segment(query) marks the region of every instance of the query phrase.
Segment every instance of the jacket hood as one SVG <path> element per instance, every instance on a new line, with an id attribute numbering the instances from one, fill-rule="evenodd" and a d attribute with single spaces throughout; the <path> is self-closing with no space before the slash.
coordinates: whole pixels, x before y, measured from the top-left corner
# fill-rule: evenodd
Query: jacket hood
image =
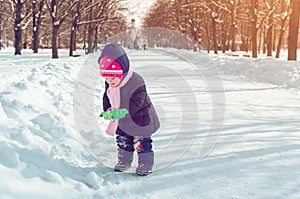
<path id="1" fill-rule="evenodd" d="M 123 70 L 124 74 L 127 74 L 129 70 L 130 64 L 129 65 L 129 60 L 127 55 L 123 48 L 119 45 L 117 44 L 107 44 L 103 49 L 99 58 L 98 59 L 98 64 L 99 62 L 103 56 L 108 56 L 115 60 L 119 63 Z"/>

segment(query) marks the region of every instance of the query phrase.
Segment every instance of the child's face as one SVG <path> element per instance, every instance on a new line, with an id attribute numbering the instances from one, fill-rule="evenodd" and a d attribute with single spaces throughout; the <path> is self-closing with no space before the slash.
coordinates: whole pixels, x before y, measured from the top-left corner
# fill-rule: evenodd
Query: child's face
<path id="1" fill-rule="evenodd" d="M 116 87 L 120 84 L 121 80 L 120 78 L 116 77 L 105 77 L 105 81 L 109 84 L 109 86 L 114 88 L 115 87 Z"/>

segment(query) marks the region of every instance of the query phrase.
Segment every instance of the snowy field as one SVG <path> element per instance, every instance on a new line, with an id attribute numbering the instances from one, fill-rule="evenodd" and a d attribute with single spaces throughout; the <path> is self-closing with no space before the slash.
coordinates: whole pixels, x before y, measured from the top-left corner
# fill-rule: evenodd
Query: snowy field
<path id="1" fill-rule="evenodd" d="M 36 55 L 23 49 L 23 56 L 13 56 L 13 49 L 0 50 L 0 199 L 54 199 L 151 198 L 189 198 L 242 199 L 246 198 L 293 199 L 300 198 L 300 117 L 300 61 L 287 62 L 283 58 L 279 60 L 262 57 L 255 59 L 229 54 L 209 55 L 205 52 L 197 53 L 183 50 L 165 49 L 154 49 L 146 51 L 127 50 L 133 69 L 144 77 L 151 98 L 158 112 L 163 127 L 154 135 L 155 168 L 151 175 L 144 177 L 135 176 L 134 172 L 137 165 L 136 159 L 130 171 L 125 173 L 115 173 L 112 168 L 117 161 L 115 139 L 104 134 L 106 122 L 97 116 L 101 113 L 101 97 L 103 90 L 103 80 L 98 76 L 97 65 L 98 53 L 86 55 L 78 51 L 79 57 L 68 57 L 68 52 L 63 50 L 59 51 L 60 59 L 52 60 L 50 51 L 45 50 Z"/>

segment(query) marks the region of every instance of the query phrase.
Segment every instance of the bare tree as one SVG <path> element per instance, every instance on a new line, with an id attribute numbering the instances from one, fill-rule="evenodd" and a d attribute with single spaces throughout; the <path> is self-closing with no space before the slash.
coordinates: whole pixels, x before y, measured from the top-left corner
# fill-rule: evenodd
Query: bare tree
<path id="1" fill-rule="evenodd" d="M 10 11 L 11 13 L 10 7 L 8 3 L 0 0 L 0 50 L 5 46 L 6 36 L 6 30 L 8 29 L 8 25 L 12 16 L 9 15 Z"/>
<path id="2" fill-rule="evenodd" d="M 211 19 L 212 33 L 212 38 L 213 46 L 214 54 L 217 54 L 218 52 L 217 34 L 217 26 L 218 12 L 218 8 L 216 7 L 214 7 L 214 9 L 210 14 Z"/>
<path id="3" fill-rule="evenodd" d="M 113 31 L 116 35 L 121 29 L 123 30 L 127 28 L 123 25 L 125 22 L 125 17 L 120 13 L 127 10 L 122 4 L 122 0 L 96 0 L 92 1 L 88 0 L 80 0 L 80 6 L 78 3 L 75 13 L 72 18 L 71 38 L 70 42 L 74 43 L 76 29 L 80 26 L 84 27 L 83 33 L 84 37 L 83 40 L 84 44 L 84 48 L 88 50 L 85 53 L 92 53 L 97 46 L 97 42 L 99 34 L 99 30 L 104 31 L 109 31 L 107 32 Z M 70 57 L 73 53 L 73 49 L 70 48 Z M 85 45 L 85 44 L 87 43 L 87 49 Z"/>
<path id="4" fill-rule="evenodd" d="M 238 0 L 225 0 L 227 1 L 221 0 L 223 1 L 217 0 L 211 0 L 213 1 L 208 1 L 212 3 L 211 4 L 207 4 L 209 8 L 208 11 L 216 10 L 218 14 L 218 19 L 217 17 L 214 21 L 218 22 L 217 23 L 217 29 L 220 33 L 217 36 L 217 45 L 221 46 L 223 53 L 227 49 L 230 42 L 231 40 L 231 51 L 236 51 L 236 42 L 238 23 L 238 4 L 239 6 Z M 213 25 L 216 22 L 212 22 Z M 214 29 L 212 25 L 212 30 Z"/>
<path id="5" fill-rule="evenodd" d="M 97 10 L 103 10 L 103 12 L 97 12 L 96 17 L 96 21 L 98 21 L 95 25 L 95 27 L 94 48 L 96 47 L 96 43 L 98 39 L 98 35 L 102 35 L 101 34 L 101 31 L 108 35 L 109 36 L 115 35 L 126 30 L 127 29 L 126 18 L 124 14 L 122 13 L 128 12 L 128 8 L 122 3 L 122 0 L 111 0 L 106 3 L 98 4 Z M 99 33 L 100 30 L 100 34 Z"/>
<path id="6" fill-rule="evenodd" d="M 264 11 L 262 7 L 259 7 L 259 0 L 251 0 L 250 4 L 247 3 L 247 0 L 240 0 L 241 4 L 242 2 L 243 7 L 248 15 L 249 19 L 249 23 L 251 24 L 250 30 L 251 28 L 251 44 L 252 56 L 253 58 L 257 58 L 258 56 L 258 31 L 261 27 L 263 24 L 265 20 L 269 15 L 269 11 Z"/>
<path id="7" fill-rule="evenodd" d="M 33 39 L 32 44 L 32 48 L 34 53 L 38 53 L 39 43 L 39 31 L 42 20 L 43 11 L 44 5 L 44 0 L 42 0 L 36 1 L 36 0 L 32 2 L 32 16 L 33 36 L 32 34 Z"/>
<path id="8" fill-rule="evenodd" d="M 217 54 L 218 50 L 222 49 L 223 54 L 228 47 L 229 41 L 229 33 L 231 30 L 232 38 L 232 43 L 235 43 L 235 39 L 236 35 L 235 26 L 236 19 L 235 18 L 236 14 L 235 12 L 236 6 L 236 2 L 232 1 L 227 1 L 213 0 L 211 1 L 212 5 L 210 5 L 212 18 L 212 29 L 213 37 L 214 53 Z M 230 22 L 231 25 L 229 25 L 229 20 Z M 226 17 L 229 15 L 231 17 Z"/>
<path id="9" fill-rule="evenodd" d="M 52 22 L 52 58 L 58 58 L 58 47 L 57 42 L 59 33 L 59 29 L 60 27 L 63 23 L 70 12 L 73 8 L 79 1 L 80 0 L 71 0 L 70 2 L 66 1 L 50 0 L 45 0 Z"/>
<path id="10" fill-rule="evenodd" d="M 251 33 L 252 50 L 252 56 L 253 58 L 257 58 L 258 54 L 257 53 L 258 48 L 257 47 L 257 32 L 258 30 L 257 25 L 258 15 L 257 17 L 258 7 L 258 1 L 256 0 L 251 0 L 251 5 L 250 9 L 251 15 L 251 29 L 252 35 Z"/>
<path id="11" fill-rule="evenodd" d="M 93 14 L 92 9 L 98 5 L 104 2 L 103 0 L 93 1 L 95 2 L 88 0 L 79 0 L 76 7 L 71 13 L 71 25 L 72 23 L 70 34 L 70 41 L 69 52 L 69 56 L 73 56 L 73 51 L 76 50 L 76 33 L 80 25 L 86 25 L 86 23 L 89 27 L 89 31 L 88 32 L 92 34 L 91 32 L 90 32 L 92 28 L 90 26 L 91 23 L 95 22 L 93 18 L 92 19 Z M 84 30 L 84 34 L 86 32 L 85 28 Z M 101 9 L 100 12 L 102 12 Z M 88 19 L 89 17 L 89 21 Z"/>
<path id="12" fill-rule="evenodd" d="M 30 8 L 31 10 L 30 1 L 28 0 L 9 0 L 13 9 L 14 17 L 14 33 L 15 41 L 14 45 L 15 49 L 15 55 L 21 55 L 22 45 L 22 29 L 24 25 L 25 27 L 26 20 L 30 15 Z"/>
<path id="13" fill-rule="evenodd" d="M 224 52 L 231 40 L 231 50 L 234 51 L 237 49 L 236 42 L 240 43 L 239 47 L 242 50 L 248 51 L 251 45 L 252 57 L 257 58 L 259 50 L 263 49 L 264 53 L 267 52 L 267 56 L 272 56 L 272 53 L 275 49 L 275 41 L 278 41 L 276 57 L 278 57 L 284 37 L 285 29 L 288 29 L 287 21 L 289 17 L 289 7 L 290 1 L 286 0 L 205 0 L 201 1 L 191 0 L 157 0 L 144 20 L 144 26 L 161 27 L 177 30 L 204 44 L 208 50 L 213 49 L 215 53 L 221 47 Z M 295 26 L 290 24 L 290 30 L 297 32 Z M 295 4 L 299 5 L 299 0 L 294 0 Z M 293 40 L 293 44 L 296 45 L 294 38 L 289 41 Z M 299 11 L 299 8 L 295 8 L 295 9 Z"/>
<path id="14" fill-rule="evenodd" d="M 231 20 L 231 38 L 232 36 L 231 41 L 231 51 L 234 52 L 237 50 L 236 44 L 237 30 L 237 20 L 236 16 L 237 8 L 238 1 L 236 0 L 232 0 L 228 1 L 230 2 L 230 13 L 229 11 L 231 18 L 230 16 Z"/>
<path id="15" fill-rule="evenodd" d="M 92 51 L 92 37 L 94 33 L 93 26 L 93 21 L 92 23 L 94 15 L 93 10 L 93 6 L 92 6 L 94 1 L 92 1 L 94 0 L 90 1 L 89 13 L 88 20 L 89 18 L 88 29 L 88 46 L 87 53 L 91 53 Z"/>
<path id="16" fill-rule="evenodd" d="M 288 23 L 286 23 L 290 13 L 290 4 L 285 0 L 281 0 L 280 11 L 279 15 L 280 17 L 280 28 L 279 26 L 280 31 L 278 39 L 278 42 L 276 52 L 276 58 L 279 58 L 281 49 L 282 47 L 282 43 L 284 34 L 287 27 Z"/>
<path id="17" fill-rule="evenodd" d="M 293 0 L 292 3 L 292 10 L 290 18 L 289 27 L 288 46 L 288 60 L 297 60 L 297 47 L 298 39 L 299 25 L 300 7 L 300 0 Z"/>
<path id="18" fill-rule="evenodd" d="M 236 16 L 237 16 L 236 12 L 238 1 L 236 0 L 230 0 L 226 1 L 214 0 L 199 1 L 195 0 L 174 0 L 169 2 L 165 1 L 157 1 L 144 21 L 144 26 L 150 26 L 163 27 L 180 31 L 180 32 L 189 36 L 196 42 L 206 47 L 209 52 L 211 44 L 212 42 L 214 52 L 217 53 L 220 46 L 224 52 L 228 48 L 229 40 L 229 32 L 231 31 L 233 47 L 234 51 L 236 48 L 237 20 Z M 231 16 L 230 21 L 227 16 Z"/>
<path id="19" fill-rule="evenodd" d="M 179 8 L 180 8 L 180 5 L 178 6 L 177 2 L 169 0 L 170 1 L 162 0 L 157 0 L 150 9 L 146 15 L 143 20 L 143 26 L 148 27 L 157 27 L 175 29 L 177 28 L 180 20 L 179 18 L 181 17 L 179 13 L 180 12 Z"/>
<path id="20" fill-rule="evenodd" d="M 205 33 L 201 35 L 205 38 L 203 42 L 203 38 L 202 40 L 202 45 L 205 41 L 206 45 L 207 51 L 209 54 L 211 47 L 211 31 L 212 33 L 210 26 L 211 26 L 210 23 L 210 17 L 205 14 L 204 13 L 203 20 L 203 32 Z"/>
<path id="21" fill-rule="evenodd" d="M 2 34 L 4 27 L 4 25 L 2 25 L 2 22 L 3 18 L 2 20 L 3 16 L 2 18 L 3 12 L 2 14 L 3 10 L 3 3 L 4 2 L 0 1 L 0 51 L 2 48 L 2 44 L 3 46 L 2 41 Z"/>
<path id="22" fill-rule="evenodd" d="M 278 4 L 279 1 L 269 0 L 266 2 L 265 2 L 269 13 L 268 20 L 268 24 L 266 24 L 266 32 L 267 30 L 266 37 L 266 42 L 267 52 L 267 56 L 272 56 L 273 44 L 273 31 L 274 15 L 275 9 Z"/>
<path id="23" fill-rule="evenodd" d="M 201 30 L 200 26 L 201 22 L 201 18 L 202 12 L 200 12 L 201 7 L 199 6 L 201 5 L 196 5 L 190 4 L 189 6 L 188 4 L 188 9 L 185 16 L 188 16 L 188 18 L 186 18 L 186 22 L 188 30 L 188 34 L 190 35 L 194 42 L 195 42 L 198 44 L 200 44 L 201 38 L 200 30 Z M 198 46 L 199 45 L 195 45 L 193 49 L 195 51 L 197 50 Z"/>
<path id="24" fill-rule="evenodd" d="M 201 4 L 205 4 L 205 2 L 201 3 L 197 1 L 193 0 L 176 0 L 172 1 L 158 0 L 153 6 L 148 13 L 144 19 L 143 26 L 150 27 L 157 27 L 169 29 L 178 31 L 188 36 L 197 44 L 192 47 L 195 51 L 198 47 L 200 50 L 201 36 L 201 24 L 203 21 L 203 15 Z M 181 48 L 189 48 L 189 44 L 181 42 L 177 44 L 177 41 L 174 40 L 173 43 L 176 47 Z M 166 41 L 162 44 L 162 45 L 166 45 Z M 161 45 L 157 41 L 157 45 Z M 161 43 L 163 42 L 158 39 Z"/>

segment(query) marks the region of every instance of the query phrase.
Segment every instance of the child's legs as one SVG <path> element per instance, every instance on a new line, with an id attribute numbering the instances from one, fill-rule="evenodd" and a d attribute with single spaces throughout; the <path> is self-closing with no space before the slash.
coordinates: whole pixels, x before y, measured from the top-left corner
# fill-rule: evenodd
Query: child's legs
<path id="1" fill-rule="evenodd" d="M 127 134 L 120 129 L 118 128 L 116 133 L 117 135 L 116 139 L 118 148 L 122 149 L 129 152 L 134 152 L 134 137 Z"/>
<path id="2" fill-rule="evenodd" d="M 153 152 L 152 149 L 152 141 L 151 137 L 145 138 L 139 137 L 141 138 L 137 138 L 136 143 L 137 141 L 137 145 L 136 149 L 138 153 L 146 153 Z"/>
<path id="3" fill-rule="evenodd" d="M 137 149 L 138 155 L 138 163 L 141 164 L 143 164 L 152 167 L 154 163 L 154 154 L 152 150 L 152 141 L 151 137 L 147 137 L 149 138 L 141 138 L 137 141 L 140 142 L 137 144 L 140 144 L 138 150 Z"/>
<path id="4" fill-rule="evenodd" d="M 119 161 L 131 163 L 133 161 L 134 143 L 134 137 L 127 134 L 120 129 L 118 128 L 116 133 L 117 135 L 116 139 L 118 148 L 118 155 Z"/>

